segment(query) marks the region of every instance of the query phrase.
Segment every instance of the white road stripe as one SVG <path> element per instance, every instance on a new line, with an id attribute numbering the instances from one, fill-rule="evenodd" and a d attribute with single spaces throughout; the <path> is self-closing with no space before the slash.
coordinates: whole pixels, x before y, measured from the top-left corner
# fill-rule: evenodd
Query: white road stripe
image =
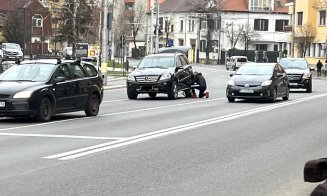
<path id="1" fill-rule="evenodd" d="M 31 125 L 29 125 L 14 127 L 0 129 L 0 132 L 5 131 L 20 129 L 34 127 L 42 126 L 51 124 L 55 124 L 65 122 L 73 121 L 78 120 L 82 120 L 90 118 L 95 118 L 111 116 L 125 114 L 129 113 L 133 113 L 147 111 L 159 109 L 174 107 L 188 105 L 201 103 L 205 103 L 214 101 L 226 99 L 227 98 L 219 98 L 215 99 L 205 99 L 200 101 L 196 101 L 184 103 L 168 105 L 153 107 L 135 110 L 121 112 L 104 114 L 96 116 L 97 117 L 87 117 L 68 119 L 64 120 L 54 121 L 44 123 L 40 123 Z"/>
<path id="2" fill-rule="evenodd" d="M 128 99 L 122 99 L 120 100 L 116 100 L 106 101 L 101 102 L 103 103 L 110 103 L 121 102 L 130 100 Z"/>
<path id="3" fill-rule="evenodd" d="M 263 112 L 287 106 L 292 105 L 306 101 L 323 97 L 327 96 L 327 93 L 322 94 L 309 97 L 303 98 L 296 100 L 279 103 L 254 109 L 252 109 L 227 115 L 200 121 L 178 126 L 160 130 L 148 133 L 135 136 L 121 140 L 101 144 L 79 149 L 67 152 L 49 156 L 42 157 L 48 159 L 69 160 L 85 156 L 91 154 L 132 144 L 145 141 L 156 138 L 177 133 L 197 128 L 231 120 L 239 118 L 257 113 Z"/>
<path id="4" fill-rule="evenodd" d="M 30 137 L 37 137 L 54 138 L 65 138 L 80 139 L 84 139 L 101 140 L 121 140 L 126 138 L 120 137 L 101 137 L 89 136 L 85 136 L 67 135 L 61 135 L 43 134 L 30 134 L 12 133 L 0 133 L 0 135 L 5 136 L 13 136 Z"/>

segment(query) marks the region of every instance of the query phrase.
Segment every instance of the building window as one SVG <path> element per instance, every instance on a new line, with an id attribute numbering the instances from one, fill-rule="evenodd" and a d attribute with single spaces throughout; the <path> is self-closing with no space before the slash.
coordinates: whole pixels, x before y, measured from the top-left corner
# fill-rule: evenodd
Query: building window
<path id="1" fill-rule="evenodd" d="M 271 0 L 251 0 L 250 7 L 251 10 L 264 11 L 270 11 L 271 9 Z"/>
<path id="2" fill-rule="evenodd" d="M 267 51 L 267 44 L 256 44 L 256 50 L 259 51 Z"/>
<path id="3" fill-rule="evenodd" d="M 278 51 L 278 45 L 276 43 L 274 46 L 274 51 Z"/>
<path id="4" fill-rule="evenodd" d="M 132 2 L 128 3 L 125 3 L 125 10 L 133 10 L 134 8 L 134 3 Z"/>
<path id="5" fill-rule="evenodd" d="M 268 31 L 268 22 L 270 22 L 266 19 L 255 19 L 254 22 L 254 30 L 259 31 Z"/>
<path id="6" fill-rule="evenodd" d="M 206 30 L 207 28 L 207 21 L 202 20 L 200 24 L 200 29 L 203 30 L 203 29 Z"/>
<path id="7" fill-rule="evenodd" d="M 194 32 L 195 21 L 193 20 L 189 20 L 189 27 L 188 31 L 190 32 Z"/>
<path id="8" fill-rule="evenodd" d="M 200 43 L 200 52 L 205 52 L 206 48 L 206 40 L 201 40 Z"/>
<path id="9" fill-rule="evenodd" d="M 303 12 L 298 12 L 297 15 L 297 25 L 302 25 L 303 23 Z"/>
<path id="10" fill-rule="evenodd" d="M 319 11 L 319 25 L 326 25 L 326 10 L 322 10 L 324 11 Z"/>
<path id="11" fill-rule="evenodd" d="M 179 39 L 179 46 L 184 46 L 184 40 L 183 39 Z"/>
<path id="12" fill-rule="evenodd" d="M 285 26 L 287 26 L 289 21 L 287 20 L 276 20 L 275 32 L 276 31 L 284 31 L 285 30 Z"/>
<path id="13" fill-rule="evenodd" d="M 41 15 L 34 15 L 32 18 L 32 22 L 34 27 L 42 27 L 43 25 L 43 19 Z"/>
<path id="14" fill-rule="evenodd" d="M 182 20 L 180 20 L 180 32 L 181 32 L 185 31 L 183 30 L 184 26 L 184 21 Z"/>
<path id="15" fill-rule="evenodd" d="M 163 17 L 160 17 L 159 20 L 159 29 L 162 30 L 163 30 Z"/>
<path id="16" fill-rule="evenodd" d="M 214 29 L 219 30 L 217 29 L 221 29 L 221 18 L 219 17 L 220 18 L 216 18 L 214 21 Z"/>

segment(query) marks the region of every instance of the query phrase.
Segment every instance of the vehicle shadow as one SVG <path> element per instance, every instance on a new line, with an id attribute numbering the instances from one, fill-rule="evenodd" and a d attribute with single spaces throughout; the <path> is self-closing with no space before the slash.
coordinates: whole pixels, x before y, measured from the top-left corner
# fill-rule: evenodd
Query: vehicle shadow
<path id="1" fill-rule="evenodd" d="M 252 103 L 267 104 L 271 104 L 273 103 L 268 100 L 264 100 L 250 99 L 237 99 L 237 101 L 236 99 L 234 103 L 233 101 L 233 104 L 238 103 L 240 104 L 245 103 Z M 285 102 L 285 101 L 281 99 L 277 99 L 275 102 L 275 103 L 284 102 Z"/>
<path id="2" fill-rule="evenodd" d="M 5 123 L 12 124 L 10 123 L 19 124 L 39 124 L 43 122 L 38 122 L 35 118 L 31 117 L 3 117 L 5 118 L 0 118 L 0 123 Z M 85 115 L 81 114 L 82 115 L 74 114 L 60 114 L 58 115 L 54 115 L 49 122 L 62 121 L 63 120 L 70 120 L 75 119 L 87 117 Z M 44 123 L 48 123 L 48 122 L 44 122 Z"/>

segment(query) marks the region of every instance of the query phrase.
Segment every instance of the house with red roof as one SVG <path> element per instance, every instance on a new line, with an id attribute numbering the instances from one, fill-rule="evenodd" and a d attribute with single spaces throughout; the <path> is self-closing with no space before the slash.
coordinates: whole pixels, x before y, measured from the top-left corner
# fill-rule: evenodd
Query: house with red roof
<path id="1" fill-rule="evenodd" d="M 222 59 L 221 52 L 234 48 L 241 50 L 245 50 L 245 45 L 242 41 L 241 37 L 245 35 L 244 31 L 256 35 L 248 39 L 249 44 L 246 50 L 267 51 L 277 51 L 281 52 L 287 49 L 287 37 L 289 33 L 285 32 L 285 28 L 289 23 L 288 7 L 285 6 L 286 0 L 224 0 L 218 8 L 220 11 L 212 14 L 216 28 L 211 34 L 212 46 L 210 57 L 214 62 Z M 190 46 L 193 50 L 193 60 L 197 60 L 197 49 L 199 52 L 199 59 L 205 59 L 205 52 L 207 44 L 207 26 L 206 21 L 201 19 L 204 13 L 197 13 L 194 9 L 194 0 L 167 0 L 160 4 L 159 25 L 163 33 L 160 39 L 160 46 L 167 46 L 167 37 L 169 40 L 169 46 Z M 173 31 L 167 36 L 164 31 L 168 25 Z M 153 35 L 152 30 L 148 30 L 148 42 Z M 215 0 L 217 4 L 222 0 Z M 239 36 L 238 40 L 235 38 Z M 151 23 L 155 24 L 155 21 Z"/>

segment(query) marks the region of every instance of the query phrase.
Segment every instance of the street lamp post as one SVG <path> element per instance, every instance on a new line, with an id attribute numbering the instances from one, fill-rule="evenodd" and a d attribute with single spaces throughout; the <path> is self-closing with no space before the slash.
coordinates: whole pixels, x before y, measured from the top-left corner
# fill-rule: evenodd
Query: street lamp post
<path id="1" fill-rule="evenodd" d="M 101 72 L 103 79 L 103 84 L 106 85 L 107 83 L 107 75 L 108 51 L 108 26 L 107 28 L 108 20 L 108 0 L 102 0 L 103 2 L 103 11 L 102 34 L 101 59 Z"/>

